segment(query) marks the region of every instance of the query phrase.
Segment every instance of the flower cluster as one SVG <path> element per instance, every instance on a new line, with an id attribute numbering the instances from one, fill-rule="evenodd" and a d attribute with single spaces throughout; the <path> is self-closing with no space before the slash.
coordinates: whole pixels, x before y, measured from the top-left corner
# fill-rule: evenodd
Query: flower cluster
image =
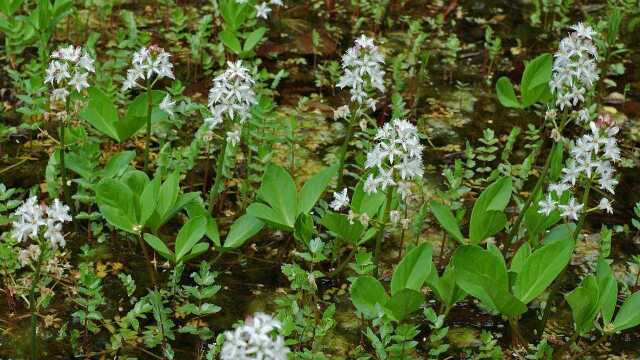
<path id="1" fill-rule="evenodd" d="M 552 79 L 549 84 L 550 88 L 556 96 L 556 106 L 563 110 L 577 105 L 585 100 L 586 92 L 593 88 L 599 77 L 597 65 L 598 54 L 592 38 L 595 33 L 591 27 L 585 26 L 581 23 L 576 24 L 570 28 L 574 31 L 568 36 L 561 40 L 558 51 L 554 54 L 554 59 Z"/>
<path id="2" fill-rule="evenodd" d="M 558 208 L 564 218 L 578 220 L 580 214 L 583 210 L 583 204 L 578 203 L 574 197 L 570 196 L 567 202 L 563 204 L 559 200 L 562 194 L 583 181 L 593 182 L 599 189 L 613 194 L 618 181 L 614 178 L 615 170 L 612 164 L 620 160 L 620 151 L 615 136 L 620 129 L 612 125 L 608 116 L 604 115 L 599 118 L 597 123 L 592 122 L 589 124 L 591 132 L 584 135 L 571 144 L 571 158 L 562 170 L 562 177 L 560 181 L 549 185 L 549 193 L 545 199 L 539 202 L 539 212 L 543 214 L 548 215 Z M 612 213 L 612 207 L 607 198 L 602 198 L 598 206 L 599 209 Z"/>
<path id="3" fill-rule="evenodd" d="M 348 194 L 348 190 L 349 189 L 345 188 L 340 192 L 334 192 L 333 195 L 333 200 L 329 205 L 333 210 L 338 211 L 345 207 L 349 206 L 350 200 Z"/>
<path id="4" fill-rule="evenodd" d="M 127 72 L 127 77 L 123 84 L 123 90 L 128 90 L 137 87 L 146 87 L 138 81 L 148 81 L 155 76 L 157 80 L 166 77 L 175 79 L 173 72 L 173 66 L 170 60 L 170 55 L 158 46 L 153 45 L 148 47 L 143 47 L 135 53 L 132 58 L 132 67 Z"/>
<path id="5" fill-rule="evenodd" d="M 43 233 L 44 238 L 50 242 L 53 247 L 64 247 L 66 243 L 62 231 L 62 224 L 73 220 L 69 214 L 69 207 L 65 205 L 56 198 L 51 206 L 38 204 L 37 197 L 33 195 L 15 211 L 14 215 L 17 219 L 13 223 L 13 236 L 19 243 L 27 239 L 38 240 L 41 233 Z"/>
<path id="6" fill-rule="evenodd" d="M 375 44 L 372 39 L 363 35 L 355 41 L 355 45 L 346 52 L 342 58 L 342 63 L 343 75 L 341 76 L 337 85 L 341 89 L 346 87 L 350 88 L 351 100 L 360 104 L 366 103 L 367 106 L 374 110 L 377 102 L 374 98 L 369 97 L 368 91 L 372 88 L 377 90 L 383 93 L 385 91 L 384 80 L 384 71 L 382 66 L 384 63 L 384 58 Z"/>
<path id="7" fill-rule="evenodd" d="M 235 62 L 228 62 L 228 67 L 223 73 L 214 78 L 212 87 L 209 93 L 208 106 L 211 113 L 211 117 L 205 119 L 205 122 L 211 130 L 224 121 L 225 117 L 233 122 L 237 116 L 241 125 L 250 117 L 250 107 L 257 103 L 256 95 L 253 88 L 255 82 L 247 68 L 243 66 L 242 61 L 239 60 Z M 227 133 L 228 140 L 234 145 L 239 141 L 239 129 Z"/>
<path id="8" fill-rule="evenodd" d="M 256 313 L 246 321 L 244 325 L 238 327 L 233 331 L 229 331 L 225 332 L 225 340 L 221 352 L 221 360 L 286 360 L 289 350 L 284 344 L 284 339 L 280 334 L 274 337 L 274 333 L 282 328 L 282 324 L 271 316 L 263 313 Z"/>
<path id="9" fill-rule="evenodd" d="M 51 58 L 53 59 L 46 70 L 45 83 L 51 84 L 54 88 L 51 95 L 51 102 L 65 102 L 70 93 L 70 90 L 79 92 L 89 87 L 88 79 L 89 73 L 95 73 L 94 61 L 85 50 L 80 47 L 75 47 L 71 45 L 67 47 L 62 47 L 52 53 Z"/>
<path id="10" fill-rule="evenodd" d="M 272 10 L 270 6 L 271 5 L 279 6 L 283 6 L 284 5 L 282 1 L 283 0 L 271 0 L 267 3 L 268 2 L 263 2 L 259 4 L 255 5 L 256 13 L 256 17 L 266 19 L 268 18 L 269 14 Z M 243 1 L 241 2 L 247 2 L 245 1 L 247 0 Z M 237 1 L 240 2 L 242 1 Z"/>
<path id="11" fill-rule="evenodd" d="M 405 120 L 396 119 L 391 123 L 386 123 L 375 135 L 376 144 L 368 153 L 364 168 L 376 170 L 376 175 L 370 173 L 364 184 L 364 190 L 368 193 L 375 193 L 379 189 L 385 190 L 389 186 L 397 186 L 400 194 L 404 200 L 410 193 L 410 181 L 422 177 L 424 169 L 422 157 L 423 146 L 421 145 L 417 129 L 414 125 Z"/>

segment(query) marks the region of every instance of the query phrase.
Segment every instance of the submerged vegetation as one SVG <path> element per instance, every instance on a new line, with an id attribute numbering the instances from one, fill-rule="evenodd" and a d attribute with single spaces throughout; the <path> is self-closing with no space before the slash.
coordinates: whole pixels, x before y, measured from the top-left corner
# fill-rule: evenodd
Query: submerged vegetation
<path id="1" fill-rule="evenodd" d="M 638 195 L 640 82 L 636 72 L 640 3 L 633 0 L 578 2 L 567 0 L 500 1 L 324 0 L 4 0 L 0 1 L 0 234 L 0 359 L 380 359 L 628 359 L 640 357 L 640 199 Z"/>

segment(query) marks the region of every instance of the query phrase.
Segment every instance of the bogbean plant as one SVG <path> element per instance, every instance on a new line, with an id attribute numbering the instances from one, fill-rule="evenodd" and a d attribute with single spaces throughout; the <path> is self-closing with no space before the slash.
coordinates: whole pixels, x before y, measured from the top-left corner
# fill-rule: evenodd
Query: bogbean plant
<path id="1" fill-rule="evenodd" d="M 576 287 L 564 293 L 571 260 L 587 229 L 587 215 L 598 212 L 611 213 L 622 153 L 616 139 L 620 126 L 600 104 L 603 79 L 617 53 L 621 14 L 599 31 L 579 22 L 561 42 L 555 54 L 542 54 L 527 62 L 517 90 L 506 76 L 496 82 L 497 99 L 503 106 L 524 114 L 543 113 L 543 126 L 528 125 L 523 156 L 514 151 L 522 130 L 513 127 L 503 144 L 493 129 L 485 129 L 480 140 L 467 142 L 464 157 L 442 171 L 446 189 L 425 189 L 436 195 L 425 196 L 424 133 L 412 122 L 424 94 L 419 88 L 408 108 L 404 100 L 409 78 L 427 82 L 429 57 L 422 45 L 429 44 L 441 59 L 446 77 L 451 76 L 461 44 L 456 35 L 442 32 L 443 15 L 426 22 L 438 36 L 429 40 L 420 22 L 409 22 L 408 49 L 400 52 L 387 64 L 378 40 L 361 33 L 343 56 L 340 70 L 337 63 L 327 65 L 328 78 L 315 76 L 325 86 L 335 80 L 335 94 L 343 93 L 348 102 L 335 109 L 335 121 L 345 121 L 340 146 L 333 151 L 330 164 L 301 181 L 296 178 L 295 151 L 299 136 L 295 117 L 280 125 L 273 93 L 284 73 L 269 74 L 255 50 L 278 20 L 283 1 L 222 0 L 215 3 L 215 20 L 203 18 L 192 38 L 185 36 L 185 15 L 180 9 L 171 13 L 172 30 L 165 37 L 179 43 L 168 50 L 184 53 L 182 41 L 190 44 L 195 66 L 214 74 L 206 105 L 182 95 L 181 72 L 170 53 L 139 34 L 132 12 L 121 13 L 130 33 L 117 35 L 121 42 L 104 57 L 93 46 L 63 46 L 45 60 L 55 28 L 72 6 L 68 1 L 38 1 L 37 18 L 11 17 L 22 5 L 22 0 L 3 2 L 0 28 L 5 34 L 5 49 L 12 58 L 35 41 L 41 57 L 24 71 L 43 74 L 40 83 L 52 86 L 46 107 L 30 97 L 45 88 L 23 84 L 26 106 L 59 119 L 57 145 L 47 167 L 48 196 L 35 186 L 26 197 L 21 191 L 0 186 L 0 226 L 12 224 L 0 239 L 1 274 L 10 311 L 29 310 L 29 346 L 15 355 L 37 359 L 52 354 L 42 342 L 52 323 L 59 323 L 56 341 L 68 346 L 69 356 L 174 359 L 327 359 L 339 356 L 360 359 L 435 359 L 453 355 L 449 319 L 461 302 L 475 303 L 480 311 L 508 323 L 513 352 L 529 352 L 526 358 L 583 357 L 615 335 L 640 325 L 640 291 L 619 284 L 612 267 L 611 230 L 605 226 L 601 231 L 598 257 Z M 248 241 L 270 233 L 279 233 L 288 256 L 279 268 L 286 287 L 268 299 L 267 307 L 223 328 L 218 321 L 229 311 L 219 305 L 226 290 L 221 272 Z M 571 310 L 574 333 L 563 347 L 551 348 L 544 332 L 552 310 L 564 304 Z M 332 339 L 340 331 L 339 308 L 349 307 L 360 343 L 346 354 L 335 354 Z M 115 249 L 129 248 L 131 264 L 109 276 L 100 269 L 100 246 L 107 243 Z M 466 355 L 478 358 L 501 358 L 505 355 L 493 333 L 482 330 L 478 351 L 465 349 Z M 378 29 L 392 24 L 390 2 L 362 2 L 362 12 L 373 15 Z M 501 54 L 501 39 L 485 27 L 489 80 Z M 346 277 L 349 300 L 346 304 L 324 296 L 322 292 Z M 429 220 L 442 235 L 441 242 L 425 242 L 421 237 Z M 564 15 L 564 2 L 535 2 L 545 16 L 556 8 Z M 278 164 L 275 147 L 286 142 L 290 167 Z M 538 330 L 528 334 L 520 322 L 533 311 Z M 312 34 L 314 69 L 321 37 L 315 30 Z M 372 114 L 388 110 L 391 118 L 379 125 Z M 199 114 L 198 129 L 180 125 Z M 220 42 L 204 46 L 213 27 Z M 392 87 L 385 83 L 386 68 L 392 69 Z M 379 100 L 388 91 L 391 105 Z M 64 320 L 65 311 L 64 302 L 72 309 Z M 144 127 L 144 142 L 136 141 Z M 135 270 L 146 267 L 146 276 Z M 69 258 L 79 263 L 72 269 Z"/>

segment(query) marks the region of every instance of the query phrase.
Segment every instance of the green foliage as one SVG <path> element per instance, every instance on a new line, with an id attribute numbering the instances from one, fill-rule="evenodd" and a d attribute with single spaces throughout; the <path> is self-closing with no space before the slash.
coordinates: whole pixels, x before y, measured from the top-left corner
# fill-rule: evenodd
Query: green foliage
<path id="1" fill-rule="evenodd" d="M 139 95 L 130 103 L 124 118 L 120 119 L 118 115 L 118 110 L 108 95 L 98 88 L 93 87 L 88 89 L 89 96 L 89 100 L 84 110 L 80 113 L 80 117 L 91 124 L 96 130 L 118 142 L 124 142 L 132 136 L 146 124 L 148 95 L 146 91 Z M 163 111 L 159 109 L 158 105 L 166 95 L 164 91 L 152 90 L 153 106 L 151 121 L 154 123 L 166 118 L 167 114 Z"/>
<path id="2" fill-rule="evenodd" d="M 353 283 L 351 287 L 351 299 L 355 306 L 366 318 L 374 318 L 382 314 L 395 321 L 401 322 L 420 307 L 424 301 L 420 289 L 429 276 L 431 269 L 431 246 L 424 244 L 415 248 L 407 254 L 395 269 L 391 284 L 391 296 L 387 295 L 386 291 L 378 279 L 370 276 L 360 276 Z"/>
<path id="3" fill-rule="evenodd" d="M 262 184 L 258 192 L 258 197 L 262 202 L 255 202 L 247 208 L 247 213 L 272 225 L 293 231 L 297 219 L 301 214 L 305 214 L 309 212 L 324 192 L 329 182 L 336 172 L 336 166 L 329 167 L 309 179 L 302 188 L 300 192 L 296 191 L 296 186 L 288 172 L 283 168 L 277 165 L 271 164 L 267 168 L 263 177 Z"/>
<path id="4" fill-rule="evenodd" d="M 539 101 L 546 102 L 550 95 L 550 90 L 547 83 L 551 80 L 553 58 L 551 54 L 543 54 L 526 64 L 525 69 L 520 84 L 520 90 L 521 96 L 519 100 L 516 95 L 511 81 L 506 77 L 501 77 L 496 84 L 496 90 L 498 99 L 503 106 L 514 108 L 526 108 Z"/>

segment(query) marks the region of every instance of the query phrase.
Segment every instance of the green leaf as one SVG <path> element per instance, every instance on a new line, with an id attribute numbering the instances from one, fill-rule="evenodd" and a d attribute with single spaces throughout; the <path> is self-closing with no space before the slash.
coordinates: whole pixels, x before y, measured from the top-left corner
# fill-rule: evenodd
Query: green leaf
<path id="1" fill-rule="evenodd" d="M 640 325 L 640 290 L 628 297 L 619 310 L 613 323 L 613 326 L 616 332 L 619 331 L 623 331 L 634 327 Z"/>
<path id="2" fill-rule="evenodd" d="M 263 227 L 265 223 L 250 215 L 246 214 L 236 219 L 230 228 L 224 243 L 224 248 L 231 249 L 237 248 L 241 246 L 249 239 L 258 233 Z"/>
<path id="3" fill-rule="evenodd" d="M 547 244 L 536 250 L 526 259 L 517 277 L 513 287 L 513 293 L 519 300 L 526 304 L 530 302 L 544 291 L 556 278 L 569 263 L 573 251 L 574 245 L 572 238 L 566 238 L 566 239 Z"/>
<path id="4" fill-rule="evenodd" d="M 267 30 L 265 27 L 259 27 L 248 35 L 244 43 L 244 52 L 248 52 L 252 50 L 260 41 L 264 36 Z"/>
<path id="5" fill-rule="evenodd" d="M 463 245 L 458 248 L 454 254 L 452 260 L 455 272 L 456 282 L 462 289 L 482 302 L 488 307 L 507 316 L 515 316 L 526 312 L 527 307 L 509 292 L 509 279 L 504 259 L 493 251 L 483 249 L 476 245 Z"/>
<path id="6" fill-rule="evenodd" d="M 381 309 L 386 305 L 389 299 L 381 283 L 376 279 L 370 276 L 359 276 L 353 283 L 350 290 L 351 300 L 358 311 L 362 313 L 369 319 L 376 317 Z"/>
<path id="7" fill-rule="evenodd" d="M 205 217 L 207 220 L 207 230 L 205 234 L 214 244 L 216 248 L 221 248 L 220 237 L 216 220 L 215 220 L 205 208 L 200 198 L 199 201 L 193 201 L 184 206 L 190 218 L 201 216 Z"/>
<path id="8" fill-rule="evenodd" d="M 202 239 L 206 231 L 207 222 L 205 218 L 200 216 L 188 220 L 181 228 L 177 236 L 175 246 L 176 262 L 178 262 L 191 251 L 194 246 Z"/>
<path id="9" fill-rule="evenodd" d="M 602 258 L 598 260 L 596 279 L 597 277 L 600 298 L 599 299 L 600 308 L 605 325 L 611 323 L 616 307 L 618 290 L 617 281 L 609 265 L 606 260 Z"/>
<path id="10" fill-rule="evenodd" d="M 509 78 L 503 76 L 497 81 L 496 86 L 496 91 L 498 99 L 501 104 L 506 107 L 515 108 L 520 108 L 522 107 L 517 98 L 512 84 Z"/>
<path id="11" fill-rule="evenodd" d="M 141 210 L 140 213 L 140 224 L 145 225 L 156 209 L 158 194 L 160 190 L 160 185 L 159 178 L 154 178 L 154 180 L 150 181 L 145 187 L 140 197 L 140 201 L 139 205 Z"/>
<path id="12" fill-rule="evenodd" d="M 291 229 L 294 228 L 297 212 L 297 195 L 295 183 L 287 171 L 281 167 L 273 164 L 270 164 L 265 171 L 259 191 L 259 197 L 270 205 L 277 218 L 283 221 L 284 225 Z"/>
<path id="13" fill-rule="evenodd" d="M 551 79 L 552 73 L 553 58 L 551 54 L 547 53 L 540 55 L 526 65 L 521 81 L 522 105 L 523 107 L 527 107 L 538 101 L 548 88 L 548 84 Z"/>
<path id="14" fill-rule="evenodd" d="M 385 306 L 386 312 L 393 319 L 401 323 L 405 319 L 412 313 L 419 309 L 424 302 L 424 296 L 418 291 L 408 288 L 404 288 L 392 296 Z"/>
<path id="15" fill-rule="evenodd" d="M 571 309 L 576 329 L 581 336 L 585 334 L 594 328 L 594 321 L 598 311 L 599 306 L 598 301 L 598 285 L 594 275 L 590 275 L 585 278 L 577 288 L 564 296 Z"/>
<path id="16" fill-rule="evenodd" d="M 411 250 L 401 261 L 396 268 L 393 275 L 391 283 L 391 291 L 392 297 L 405 288 L 420 291 L 422 286 L 427 279 L 431 270 L 432 254 L 432 247 L 428 244 L 423 244 Z"/>
<path id="17" fill-rule="evenodd" d="M 356 186 L 353 196 L 351 200 L 351 209 L 355 212 L 359 214 L 363 214 L 365 213 L 371 217 L 374 217 L 380 210 L 383 204 L 386 200 L 385 193 L 381 191 L 371 194 L 366 193 L 364 190 L 364 181 L 360 181 Z"/>
<path id="18" fill-rule="evenodd" d="M 567 223 L 565 224 L 560 224 L 552 228 L 545 234 L 543 242 L 544 244 L 548 244 L 554 242 L 564 240 L 568 238 L 572 238 L 576 227 L 575 223 Z"/>
<path id="19" fill-rule="evenodd" d="M 436 295 L 447 307 L 451 307 L 458 301 L 462 300 L 467 295 L 456 283 L 454 267 L 452 263 L 448 264 L 442 276 L 438 278 L 438 273 L 433 262 L 431 265 L 431 270 L 428 278 L 426 282 L 428 286 L 430 286 Z"/>
<path id="20" fill-rule="evenodd" d="M 236 32 L 228 28 L 223 31 L 219 33 L 220 38 L 224 45 L 228 47 L 232 51 L 236 54 L 241 54 L 242 50 L 241 44 L 236 34 Z"/>
<path id="21" fill-rule="evenodd" d="M 476 244 L 497 233 L 503 229 L 507 221 L 505 214 L 503 212 L 510 199 L 512 191 L 512 182 L 510 177 L 502 177 L 487 187 L 480 195 L 475 203 L 471 214 L 469 236 L 471 242 Z"/>
<path id="22" fill-rule="evenodd" d="M 526 260 L 531 254 L 531 246 L 526 241 L 518 250 L 513 257 L 511 261 L 511 267 L 510 269 L 512 272 L 519 273 L 524 265 Z"/>
<path id="23" fill-rule="evenodd" d="M 99 131 L 117 141 L 121 141 L 116 128 L 116 124 L 119 119 L 116 107 L 108 96 L 98 88 L 94 87 L 90 87 L 88 90 L 89 101 L 83 111 L 79 114 L 81 118 L 88 122 Z"/>
<path id="24" fill-rule="evenodd" d="M 564 167 L 563 158 L 564 145 L 562 141 L 556 142 L 553 146 L 551 153 L 550 165 L 549 172 L 549 177 L 550 181 L 555 181 L 561 174 L 562 168 Z"/>
<path id="25" fill-rule="evenodd" d="M 464 241 L 464 237 L 461 232 L 457 221 L 455 217 L 449 207 L 440 203 L 436 201 L 431 201 L 431 210 L 439 224 L 455 239 L 462 244 Z"/>
<path id="26" fill-rule="evenodd" d="M 128 167 L 129 163 L 134 159 L 136 154 L 135 151 L 123 151 L 112 156 L 107 163 L 104 168 L 101 172 L 100 176 L 103 178 L 110 178 L 115 177 L 124 173 Z"/>
<path id="27" fill-rule="evenodd" d="M 131 233 L 135 233 L 133 229 L 137 220 L 134 201 L 134 195 L 130 188 L 121 181 L 112 179 L 106 179 L 99 182 L 95 188 L 96 194 L 96 201 L 100 211 L 104 218 L 112 225 L 120 229 Z"/>
<path id="28" fill-rule="evenodd" d="M 365 229 L 361 222 L 357 220 L 351 224 L 346 215 L 337 213 L 331 211 L 327 211 L 322 218 L 320 222 L 321 224 L 338 237 L 348 242 L 349 244 L 356 245 L 360 244 L 362 239 L 362 235 Z"/>
<path id="29" fill-rule="evenodd" d="M 173 209 L 174 205 L 177 201 L 180 190 L 179 182 L 180 178 L 180 174 L 178 171 L 174 171 L 174 172 L 170 174 L 163 184 L 161 185 L 159 193 L 159 197 L 157 207 L 157 211 L 161 218 L 164 218 Z"/>
<path id="30" fill-rule="evenodd" d="M 333 165 L 323 170 L 306 181 L 301 190 L 298 197 L 298 208 L 297 215 L 308 213 L 313 207 L 324 192 L 329 183 L 336 173 L 337 171 L 337 165 Z"/>
<path id="31" fill-rule="evenodd" d="M 174 261 L 174 256 L 173 254 L 162 240 L 155 236 L 145 232 L 144 237 L 145 242 L 151 246 L 154 250 L 166 259 L 170 261 Z"/>
<path id="32" fill-rule="evenodd" d="M 145 126 L 147 121 L 148 105 L 148 93 L 144 92 L 139 95 L 130 103 L 124 118 L 115 124 L 118 134 L 119 142 L 123 142 L 135 134 L 139 130 Z M 159 103 L 162 101 L 166 94 L 165 92 L 158 90 L 153 90 L 151 95 L 152 103 L 151 122 L 154 123 L 167 118 L 167 114 L 163 111 L 159 109 Z"/>

